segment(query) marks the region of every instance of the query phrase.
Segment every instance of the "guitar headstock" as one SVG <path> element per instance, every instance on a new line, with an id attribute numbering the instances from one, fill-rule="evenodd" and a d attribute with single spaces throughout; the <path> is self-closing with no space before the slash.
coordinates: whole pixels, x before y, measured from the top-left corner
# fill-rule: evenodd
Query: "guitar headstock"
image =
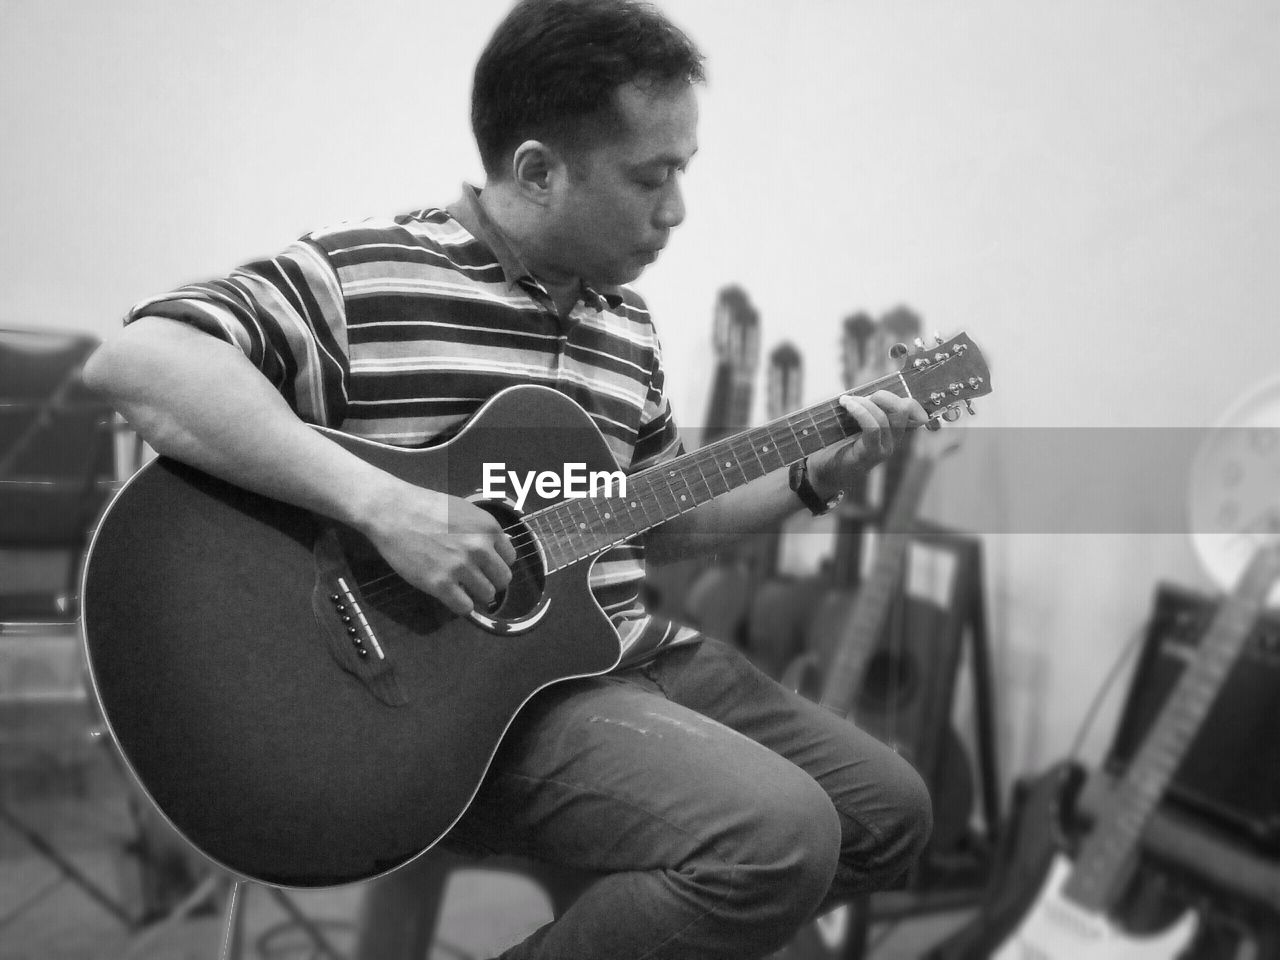
<path id="1" fill-rule="evenodd" d="M 972 399 L 991 393 L 990 373 L 984 356 L 963 331 L 947 340 L 937 337 L 934 347 L 927 346 L 919 337 L 914 341 L 915 349 L 913 353 L 904 345 L 898 343 L 893 352 L 894 357 L 902 361 L 900 374 L 912 396 L 919 401 L 931 418 L 941 417 L 951 422 L 959 417 L 961 402 L 973 414 Z"/>
<path id="2" fill-rule="evenodd" d="M 802 403 L 802 360 L 800 352 L 789 340 L 771 350 L 767 377 L 766 418 L 771 421 L 779 418 L 799 408 Z"/>
<path id="3" fill-rule="evenodd" d="M 713 326 L 713 343 L 717 358 L 737 373 L 749 376 L 757 369 L 759 362 L 760 332 L 759 313 L 752 305 L 745 291 L 736 285 L 721 289 L 717 302 Z"/>

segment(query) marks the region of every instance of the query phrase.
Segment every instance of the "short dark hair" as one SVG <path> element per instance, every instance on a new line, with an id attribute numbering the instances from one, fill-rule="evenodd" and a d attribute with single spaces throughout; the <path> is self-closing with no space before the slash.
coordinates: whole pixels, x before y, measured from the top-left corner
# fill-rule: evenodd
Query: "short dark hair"
<path id="1" fill-rule="evenodd" d="M 539 139 L 571 152 L 592 140 L 588 121 L 599 121 L 597 130 L 612 130 L 613 91 L 629 82 L 703 82 L 702 54 L 688 37 L 652 5 L 641 0 L 520 0 L 496 29 L 476 64 L 472 94 L 471 123 L 486 174 L 501 177 L 510 152 L 525 139 Z"/>

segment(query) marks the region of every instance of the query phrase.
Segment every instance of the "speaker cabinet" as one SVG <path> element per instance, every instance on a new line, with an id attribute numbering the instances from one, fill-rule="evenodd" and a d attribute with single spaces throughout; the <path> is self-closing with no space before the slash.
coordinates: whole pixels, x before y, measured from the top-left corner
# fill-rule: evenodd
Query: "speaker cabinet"
<path id="1" fill-rule="evenodd" d="M 1256 623 L 1239 658 L 1171 782 L 1167 802 L 1203 819 L 1256 847 L 1280 855 L 1280 668 L 1280 612 L 1268 612 Z M 1219 605 L 1217 600 L 1164 583 L 1158 589 L 1143 648 L 1107 763 L 1112 773 L 1124 772 L 1170 692 L 1195 654 Z"/>

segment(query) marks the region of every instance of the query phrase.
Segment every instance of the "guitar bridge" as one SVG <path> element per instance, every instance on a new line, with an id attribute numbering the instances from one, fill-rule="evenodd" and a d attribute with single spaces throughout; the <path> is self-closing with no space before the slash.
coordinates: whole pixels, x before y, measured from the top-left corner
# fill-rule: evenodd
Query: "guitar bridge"
<path id="1" fill-rule="evenodd" d="M 339 577 L 337 582 L 341 592 L 332 594 L 329 599 L 334 605 L 335 612 L 344 625 L 358 656 L 367 657 L 370 647 L 379 659 L 385 660 L 385 654 L 357 598 L 343 577 Z"/>
<path id="2" fill-rule="evenodd" d="M 317 536 L 313 550 L 316 574 L 312 595 L 312 612 L 330 655 L 339 667 L 359 679 L 376 698 L 390 706 L 403 706 L 409 699 L 397 677 L 392 659 L 369 618 L 366 604 L 360 596 L 338 531 L 330 526 Z"/>

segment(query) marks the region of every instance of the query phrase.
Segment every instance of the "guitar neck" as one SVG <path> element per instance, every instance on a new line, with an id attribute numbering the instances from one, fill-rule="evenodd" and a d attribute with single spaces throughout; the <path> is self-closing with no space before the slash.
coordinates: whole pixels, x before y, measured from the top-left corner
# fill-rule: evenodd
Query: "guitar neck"
<path id="1" fill-rule="evenodd" d="M 1235 591 L 1225 598 L 1190 664 L 1171 693 L 1125 775 L 1100 812 L 1096 828 L 1085 843 L 1063 893 L 1086 909 L 1101 911 L 1113 904 L 1122 891 L 1142 832 L 1238 658 L 1280 572 L 1278 553 L 1268 548 L 1255 554 Z"/>
<path id="2" fill-rule="evenodd" d="M 876 557 L 872 571 L 860 587 L 853 612 L 836 646 L 837 656 L 829 668 L 820 703 L 825 708 L 841 715 L 849 714 L 873 649 L 895 599 L 910 543 L 909 527 L 917 513 L 933 469 L 933 460 L 927 457 L 917 457 L 911 460 L 894 499 L 893 505 L 878 539 Z"/>
<path id="3" fill-rule="evenodd" d="M 592 556 L 743 485 L 860 432 L 857 423 L 834 398 L 716 442 L 626 478 L 626 496 L 590 497 L 564 500 L 524 518 L 544 547 L 550 572 Z M 851 392 L 864 396 L 883 389 L 906 398 L 911 394 L 902 375 L 892 375 Z"/>

